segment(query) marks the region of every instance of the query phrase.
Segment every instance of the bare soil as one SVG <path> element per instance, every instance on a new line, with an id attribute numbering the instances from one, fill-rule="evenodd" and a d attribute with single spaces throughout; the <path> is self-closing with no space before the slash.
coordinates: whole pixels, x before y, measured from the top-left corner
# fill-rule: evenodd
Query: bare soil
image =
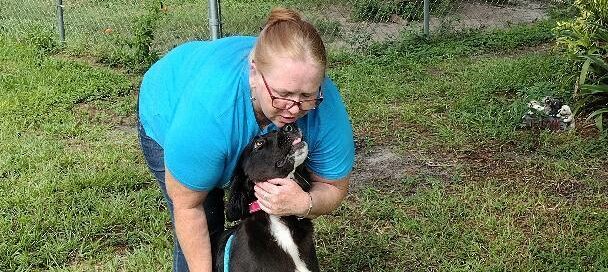
<path id="1" fill-rule="evenodd" d="M 545 3 L 527 0 L 521 0 L 508 5 L 494 5 L 490 3 L 470 2 L 461 3 L 456 14 L 447 17 L 446 19 L 455 30 L 474 28 L 498 28 L 507 27 L 514 24 L 531 23 L 547 18 L 547 7 Z M 431 30 L 441 26 L 441 19 L 432 17 L 430 24 Z"/>
<path id="2" fill-rule="evenodd" d="M 584 176 L 567 173 L 556 173 L 546 169 L 543 160 L 535 150 L 518 150 L 517 142 L 507 142 L 450 151 L 436 149 L 432 151 L 411 150 L 401 151 L 397 148 L 386 146 L 360 147 L 357 151 L 354 169 L 351 176 L 351 192 L 356 192 L 362 189 L 369 188 L 377 189 L 386 192 L 397 192 L 403 195 L 412 195 L 419 189 L 423 189 L 433 181 L 439 182 L 449 188 L 456 183 L 481 184 L 491 181 L 498 182 L 514 188 L 528 188 L 559 197 L 565 201 L 591 201 L 598 190 L 605 190 L 587 183 L 586 179 L 592 176 L 594 180 L 608 180 L 608 167 L 590 168 Z M 581 125 L 575 132 L 583 137 L 597 137 L 597 129 L 579 120 Z M 406 181 L 413 178 L 415 182 Z"/>
<path id="3" fill-rule="evenodd" d="M 501 28 L 516 24 L 531 23 L 547 18 L 547 3 L 533 0 L 518 0 L 506 5 L 498 5 L 486 2 L 468 1 L 462 2 L 457 5 L 449 16 L 441 17 L 431 15 L 430 22 L 430 29 L 431 33 L 441 30 L 451 30 L 455 31 L 467 29 L 492 28 Z M 364 40 L 379 41 L 385 41 L 395 39 L 404 31 L 410 30 L 422 32 L 422 22 L 411 22 L 393 14 L 388 22 L 356 22 L 351 19 L 351 10 L 346 7 L 334 6 L 323 12 L 325 17 L 337 21 L 340 25 L 341 38 L 331 43 L 330 46 L 344 46 L 351 47 Z"/>
<path id="4" fill-rule="evenodd" d="M 412 151 L 406 154 L 402 154 L 396 149 L 389 146 L 377 146 L 369 148 L 361 149 L 357 151 L 354 169 L 351 176 L 351 190 L 356 191 L 368 187 L 377 188 L 388 191 L 401 191 L 407 189 L 409 193 L 415 193 L 415 188 L 405 188 L 400 183 L 409 178 L 421 179 L 423 181 L 417 183 L 426 184 L 429 179 L 433 179 L 448 183 L 458 176 L 457 172 L 453 169 L 456 165 L 454 159 L 447 157 L 431 156 L 422 152 Z"/>

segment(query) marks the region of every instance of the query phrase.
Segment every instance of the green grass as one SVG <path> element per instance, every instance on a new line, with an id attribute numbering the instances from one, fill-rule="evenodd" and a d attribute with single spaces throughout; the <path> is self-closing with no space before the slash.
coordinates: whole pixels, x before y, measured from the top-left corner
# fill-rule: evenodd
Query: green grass
<path id="1" fill-rule="evenodd" d="M 129 78 L 106 68 L 95 68 L 74 62 L 49 58 L 33 48 L 2 38 L 0 42 L 0 58 L 3 64 L 0 70 L 0 88 L 7 91 L 0 93 L 0 147 L 0 211 L 3 219 L 0 224 L 0 271 L 25 271 L 76 266 L 89 262 L 88 269 L 99 266 L 111 271 L 113 266 L 127 267 L 145 264 L 168 267 L 170 238 L 166 236 L 168 215 L 163 211 L 159 192 L 144 166 L 132 124 L 127 127 L 120 124 L 121 117 L 133 116 L 134 102 L 132 83 Z M 133 265 L 131 259 L 140 260 Z"/>
<path id="2" fill-rule="evenodd" d="M 608 215 L 600 209 L 565 203 L 558 198 L 548 197 L 526 188 L 490 179 L 481 184 L 467 184 L 447 185 L 438 180 L 423 178 L 430 183 L 414 195 L 387 194 L 377 189 L 367 189 L 354 196 L 332 217 L 320 219 L 319 236 L 344 237 L 334 242 L 327 240 L 320 252 L 324 257 L 326 271 L 400 271 L 407 270 L 424 271 L 428 270 L 449 271 L 585 271 L 606 269 L 608 258 L 605 251 L 608 244 L 605 234 Z"/>
<path id="3" fill-rule="evenodd" d="M 368 188 L 350 197 L 337 216 L 322 219 L 321 237 L 347 237 L 333 243 L 326 242 L 322 251 L 328 271 L 401 271 L 405 270 L 478 271 L 601 271 L 608 269 L 607 211 L 607 136 L 587 137 L 581 131 L 561 134 L 516 130 L 528 101 L 552 94 L 569 102 L 572 69 L 570 61 L 550 51 L 533 47 L 551 40 L 549 35 L 540 32 L 551 28 L 545 23 L 511 29 L 424 41 L 415 39 L 372 47 L 366 57 L 337 54 L 332 61 L 339 63 L 331 72 L 338 82 L 349 108 L 357 136 L 364 139 L 368 145 L 395 145 L 405 154 L 427 153 L 431 160 L 446 161 L 457 166 L 440 169 L 448 172 L 451 178 L 439 178 L 425 173 L 402 180 L 378 180 L 362 186 Z"/>
<path id="4" fill-rule="evenodd" d="M 186 1 L 170 0 L 143 0 L 131 1 L 121 0 L 99 1 L 78 0 L 64 2 L 64 19 L 66 44 L 62 45 L 62 53 L 82 57 L 91 57 L 110 66 L 126 68 L 135 73 L 142 73 L 150 64 L 148 60 L 142 60 L 140 56 L 141 48 L 149 48 L 152 54 L 162 54 L 184 41 L 208 39 L 209 35 L 207 2 L 190 0 Z M 266 0 L 240 1 L 229 0 L 221 2 L 223 30 L 224 35 L 257 35 L 270 9 L 275 6 L 285 6 L 292 7 L 308 12 L 304 15 L 318 23 L 327 34 L 327 39 L 333 39 L 338 31 L 335 21 L 327 20 L 322 12 L 324 8 L 334 3 L 326 0 L 306 1 L 270 1 Z M 0 30 L 11 38 L 41 42 L 55 41 L 52 47 L 59 47 L 55 3 L 42 3 L 32 0 L 6 2 L 0 12 Z M 151 30 L 143 35 L 142 30 Z"/>
<path id="5" fill-rule="evenodd" d="M 489 32 L 470 32 L 424 39 L 409 34 L 397 41 L 366 46 L 364 51 L 332 52 L 330 74 L 340 87 L 352 119 L 357 139 L 367 145 L 360 153 L 388 146 L 410 159 L 405 177 L 372 179 L 356 187 L 336 213 L 316 219 L 318 255 L 324 271 L 604 271 L 608 270 L 608 167 L 608 138 L 583 129 L 563 134 L 516 129 L 528 101 L 552 94 L 570 102 L 573 68 L 568 60 L 550 50 L 552 21 Z M 164 208 L 161 195 L 140 154 L 134 125 L 136 92 L 140 75 L 117 70 L 75 58 L 73 45 L 61 47 L 44 28 L 31 30 L 20 37 L 0 35 L 0 180 L 0 267 L 0 271 L 169 271 L 171 263 L 171 239 L 168 213 Z M 269 2 L 226 2 L 224 10 L 230 15 L 230 32 L 256 31 L 235 15 L 246 8 L 252 17 L 262 19 Z M 85 56 L 95 50 L 82 47 Z M 173 18 L 173 24 L 189 24 Z"/>

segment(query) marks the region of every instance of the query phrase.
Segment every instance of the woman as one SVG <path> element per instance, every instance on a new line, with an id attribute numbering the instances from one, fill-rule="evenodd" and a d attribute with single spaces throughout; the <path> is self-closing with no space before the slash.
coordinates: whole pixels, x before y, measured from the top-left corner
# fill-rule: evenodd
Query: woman
<path id="1" fill-rule="evenodd" d="M 318 33 L 311 24 L 302 20 L 298 14 L 288 9 L 278 8 L 272 10 L 266 23 L 258 38 L 250 37 L 231 37 L 208 42 L 190 42 L 175 48 L 151 67 L 142 80 L 139 100 L 140 140 L 147 163 L 157 179 L 171 212 L 175 235 L 173 271 L 211 271 L 212 256 L 218 236 L 224 229 L 223 188 L 227 186 L 242 149 L 256 136 L 294 122 L 303 130 L 304 140 L 308 142 L 310 150 L 306 166 L 311 173 L 313 184 L 310 194 L 303 191 L 292 179 L 273 179 L 256 186 L 255 191 L 262 209 L 269 214 L 304 216 L 310 218 L 329 213 L 337 208 L 347 193 L 348 179 L 354 160 L 354 149 L 351 126 L 345 108 L 335 85 L 325 75 L 327 63 L 325 49 Z"/>

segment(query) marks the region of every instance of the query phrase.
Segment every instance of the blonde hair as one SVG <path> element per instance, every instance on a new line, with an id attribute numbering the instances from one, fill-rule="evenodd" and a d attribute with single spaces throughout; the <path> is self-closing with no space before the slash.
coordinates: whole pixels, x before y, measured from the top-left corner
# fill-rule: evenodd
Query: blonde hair
<path id="1" fill-rule="evenodd" d="M 298 13 L 292 10 L 284 8 L 273 8 L 270 13 L 264 26 L 258 38 L 251 57 L 259 68 L 263 70 L 269 67 L 271 61 L 271 57 L 277 55 L 303 61 L 311 60 L 321 68 L 324 75 L 327 64 L 326 49 L 318 32 L 312 24 L 302 19 Z"/>

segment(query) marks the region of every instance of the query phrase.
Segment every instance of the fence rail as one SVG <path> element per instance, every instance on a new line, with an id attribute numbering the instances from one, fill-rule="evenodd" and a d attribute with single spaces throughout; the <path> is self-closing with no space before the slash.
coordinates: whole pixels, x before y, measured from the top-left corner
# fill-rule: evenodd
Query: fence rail
<path id="1" fill-rule="evenodd" d="M 226 0 L 210 0 L 206 1 L 198 0 L 59 0 L 54 2 L 35 0 L 11 1 L 1 0 L 3 7 L 0 11 L 0 27 L 2 34 L 39 39 L 65 40 L 65 49 L 77 54 L 94 55 L 109 61 L 120 61 L 136 55 L 146 42 L 150 52 L 162 53 L 180 43 L 189 40 L 214 38 L 222 35 L 256 35 L 267 13 L 277 2 Z M 396 39 L 405 32 L 436 35 L 450 31 L 472 28 L 503 27 L 516 23 L 527 23 L 545 19 L 547 2 L 535 0 L 342 0 L 333 1 L 327 0 L 295 1 L 291 0 L 280 4 L 298 10 L 317 27 L 330 47 L 363 48 L 373 42 Z"/>

